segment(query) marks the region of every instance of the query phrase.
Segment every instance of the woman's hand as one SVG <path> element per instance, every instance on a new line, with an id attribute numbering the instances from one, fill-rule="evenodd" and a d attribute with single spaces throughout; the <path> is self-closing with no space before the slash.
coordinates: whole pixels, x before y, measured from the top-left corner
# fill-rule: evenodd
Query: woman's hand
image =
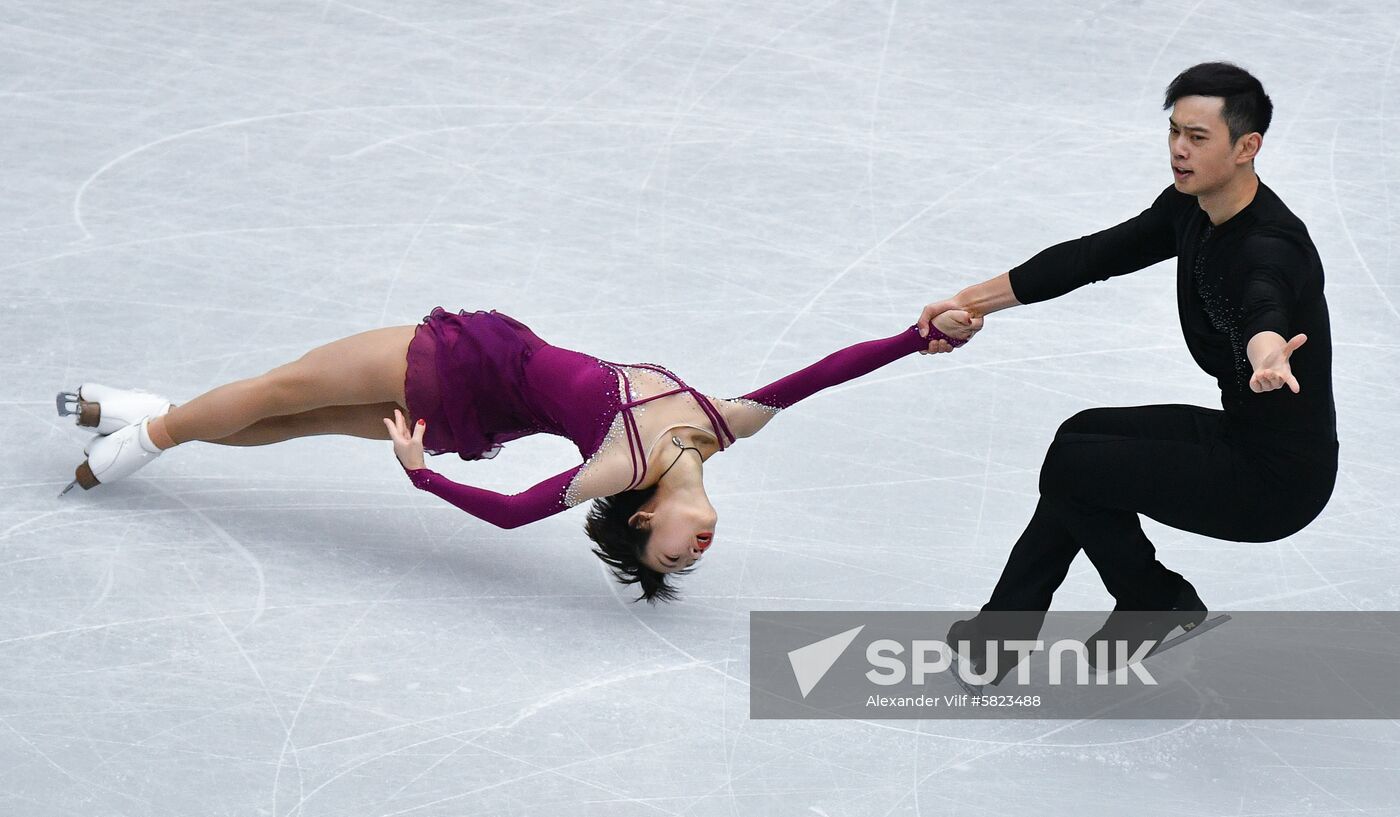
<path id="1" fill-rule="evenodd" d="M 426 428 L 424 420 L 419 418 L 411 434 L 406 421 L 400 409 L 395 409 L 393 420 L 383 418 L 392 440 L 395 455 L 406 470 L 425 468 L 423 442 L 423 436 Z"/>

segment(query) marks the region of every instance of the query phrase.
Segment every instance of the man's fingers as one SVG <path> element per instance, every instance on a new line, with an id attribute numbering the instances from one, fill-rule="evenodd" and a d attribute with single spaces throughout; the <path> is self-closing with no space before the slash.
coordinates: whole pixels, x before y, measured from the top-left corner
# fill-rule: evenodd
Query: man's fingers
<path id="1" fill-rule="evenodd" d="M 1286 385 L 1295 394 L 1300 392 L 1301 386 L 1291 372 L 1285 373 L 1269 369 L 1257 372 L 1252 376 L 1249 383 L 1251 390 L 1257 393 L 1261 393 L 1278 389 Z"/>
<path id="2" fill-rule="evenodd" d="M 925 306 L 921 312 L 918 322 L 919 332 L 922 338 L 928 336 L 930 322 L 935 315 L 933 303 Z"/>
<path id="3" fill-rule="evenodd" d="M 918 322 L 919 330 L 921 337 L 928 337 L 932 320 L 948 310 L 958 308 L 951 302 L 946 300 L 944 301 L 931 303 L 925 306 L 921 312 Z"/>

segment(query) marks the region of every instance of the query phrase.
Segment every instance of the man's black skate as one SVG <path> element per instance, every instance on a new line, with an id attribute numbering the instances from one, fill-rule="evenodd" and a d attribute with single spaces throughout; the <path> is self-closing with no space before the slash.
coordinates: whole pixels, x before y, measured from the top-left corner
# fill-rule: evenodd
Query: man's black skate
<path id="1" fill-rule="evenodd" d="M 1014 640 L 1034 640 L 1039 630 L 1039 621 L 1032 622 L 1030 612 L 986 611 L 972 618 L 955 622 L 948 631 L 944 642 L 957 654 L 952 671 L 954 678 L 964 691 L 972 695 L 981 695 L 984 687 L 997 685 L 1019 665 L 1022 654 L 1000 646 L 1006 642 Z M 987 648 L 989 640 L 997 645 L 995 674 L 991 679 L 980 685 L 963 677 L 962 661 L 966 660 L 971 674 L 981 677 L 987 670 L 989 657 Z"/>
<path id="2" fill-rule="evenodd" d="M 1097 670 L 1113 671 L 1171 648 L 1228 620 L 1230 616 L 1221 616 L 1208 620 L 1208 610 L 1191 585 L 1187 582 L 1169 609 L 1160 611 L 1131 611 L 1115 610 L 1098 630 L 1086 640 L 1087 661 Z M 1167 638 L 1178 626 L 1183 632 L 1171 638 Z"/>

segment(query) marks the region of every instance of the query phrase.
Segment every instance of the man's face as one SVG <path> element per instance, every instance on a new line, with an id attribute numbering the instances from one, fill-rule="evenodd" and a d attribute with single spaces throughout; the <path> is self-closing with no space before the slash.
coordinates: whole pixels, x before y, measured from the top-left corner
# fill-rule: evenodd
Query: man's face
<path id="1" fill-rule="evenodd" d="M 1249 134 L 1242 136 L 1239 142 L 1232 142 L 1222 112 L 1224 101 L 1222 97 L 1188 96 L 1176 100 L 1169 119 L 1169 149 L 1176 189 L 1184 193 L 1197 196 L 1207 195 L 1222 188 L 1249 159 L 1243 158 Z"/>

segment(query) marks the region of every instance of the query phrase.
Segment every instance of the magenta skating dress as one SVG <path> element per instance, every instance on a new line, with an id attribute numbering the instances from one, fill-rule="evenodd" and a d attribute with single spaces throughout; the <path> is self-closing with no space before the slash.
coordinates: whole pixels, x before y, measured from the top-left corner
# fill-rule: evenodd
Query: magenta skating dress
<path id="1" fill-rule="evenodd" d="M 427 468 L 406 470 L 413 484 L 488 522 L 504 528 L 514 528 L 566 510 L 581 501 L 571 491 L 578 476 L 619 430 L 625 434 L 632 461 L 632 489 L 646 481 L 646 455 L 632 410 L 638 405 L 675 394 L 688 392 L 709 419 L 721 451 L 736 440 L 719 411 L 706 398 L 664 368 L 650 364 L 617 364 L 546 343 L 523 324 L 494 310 L 450 313 L 436 306 L 419 326 L 408 348 L 405 396 L 411 420 L 425 419 L 424 450 L 430 454 L 456 453 L 465 461 L 493 457 L 505 442 L 536 433 L 556 434 L 574 442 L 584 462 L 513 496 L 456 483 Z M 774 413 L 824 388 L 850 380 L 926 347 L 929 342 L 912 327 L 893 337 L 855 344 L 780 380 L 730 401 Z M 673 382 L 674 389 L 636 400 L 625 368 L 649 370 Z M 618 388 L 620 375 L 629 398 Z M 931 337 L 945 337 L 931 326 Z"/>

